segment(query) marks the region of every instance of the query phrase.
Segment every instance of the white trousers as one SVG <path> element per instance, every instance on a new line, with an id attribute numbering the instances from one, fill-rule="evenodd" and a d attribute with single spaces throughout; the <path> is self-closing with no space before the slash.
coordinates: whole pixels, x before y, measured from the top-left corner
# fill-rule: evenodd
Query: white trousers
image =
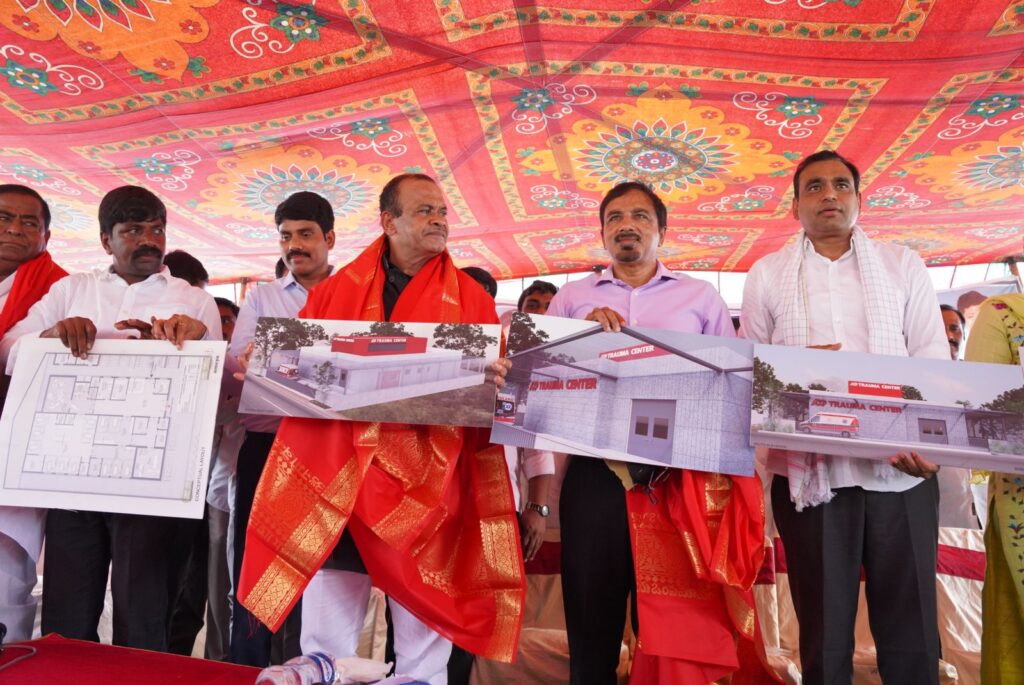
<path id="1" fill-rule="evenodd" d="M 316 573 L 307 587 L 302 599 L 302 625 L 300 642 L 303 653 L 321 651 L 340 658 L 356 655 L 360 634 L 366 616 L 371 590 L 371 582 L 368 575 L 352 572 L 329 569 L 322 569 Z M 426 626 L 403 607 L 392 600 L 390 606 L 394 637 L 397 675 L 413 677 L 437 685 L 447 685 L 447 665 L 451 652 L 451 643 Z"/>
<path id="2" fill-rule="evenodd" d="M 36 565 L 41 549 L 46 510 L 11 507 L 0 507 L 0 621 L 6 625 L 8 630 L 6 641 L 18 641 L 31 639 L 36 613 L 37 602 L 31 593 L 37 582 Z"/>

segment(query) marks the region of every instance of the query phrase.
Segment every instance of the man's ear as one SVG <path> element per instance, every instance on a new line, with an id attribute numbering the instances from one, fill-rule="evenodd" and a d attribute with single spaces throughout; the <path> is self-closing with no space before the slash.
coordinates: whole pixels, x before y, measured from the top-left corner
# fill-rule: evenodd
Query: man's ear
<path id="1" fill-rule="evenodd" d="M 380 215 L 380 222 L 384 233 L 389 236 L 394 234 L 396 230 L 394 223 L 394 218 L 389 211 L 383 211 Z"/>
<path id="2" fill-rule="evenodd" d="M 795 195 L 792 200 L 791 207 L 791 212 L 792 216 L 795 220 L 799 220 L 798 207 L 798 199 Z"/>
<path id="3" fill-rule="evenodd" d="M 112 250 L 110 246 L 111 234 L 105 232 L 101 230 L 100 233 L 101 244 L 108 255 L 112 254 Z"/>
<path id="4" fill-rule="evenodd" d="M 659 239 L 658 246 L 663 246 L 667 233 L 667 226 L 663 226 L 659 228 Z"/>
<path id="5" fill-rule="evenodd" d="M 329 250 L 333 249 L 335 245 L 336 235 L 334 230 L 332 229 L 325 234 L 325 239 Z"/>

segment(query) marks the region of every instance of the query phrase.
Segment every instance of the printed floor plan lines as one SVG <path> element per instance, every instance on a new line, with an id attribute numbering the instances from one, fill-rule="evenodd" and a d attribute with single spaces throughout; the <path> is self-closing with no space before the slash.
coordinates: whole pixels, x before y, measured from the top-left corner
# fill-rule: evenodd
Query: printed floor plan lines
<path id="1" fill-rule="evenodd" d="M 0 503 L 20 503 L 23 496 L 51 493 L 88 501 L 79 508 L 112 511 L 126 510 L 169 515 L 185 504 L 201 514 L 222 370 L 224 347 L 223 343 L 189 343 L 182 352 L 165 343 L 145 341 L 99 341 L 85 360 L 73 357 L 62 347 L 55 351 L 51 341 L 34 341 L 20 349 L 11 386 L 20 392 L 9 394 L 8 409 L 0 423 L 0 442 L 8 452 L 0 490 Z M 40 345 L 49 349 L 31 354 Z M 91 497 L 99 497 L 102 503 L 91 502 Z"/>

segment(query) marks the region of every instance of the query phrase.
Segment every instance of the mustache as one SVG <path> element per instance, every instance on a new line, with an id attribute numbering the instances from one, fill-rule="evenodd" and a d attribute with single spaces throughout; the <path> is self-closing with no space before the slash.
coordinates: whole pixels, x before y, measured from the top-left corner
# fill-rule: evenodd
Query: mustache
<path id="1" fill-rule="evenodd" d="M 140 247 L 134 251 L 131 255 L 133 259 L 146 256 L 153 256 L 158 258 L 162 257 L 162 251 L 154 247 Z"/>
<path id="2" fill-rule="evenodd" d="M 614 239 L 616 243 L 625 238 L 631 238 L 635 240 L 641 240 L 641 236 L 637 233 L 632 231 L 624 231 L 624 232 L 616 234 Z"/>
<path id="3" fill-rule="evenodd" d="M 301 250 L 297 249 L 290 250 L 286 255 L 286 259 L 289 260 L 296 256 L 301 256 L 307 258 L 311 258 L 311 256 L 308 252 Z"/>
<path id="4" fill-rule="evenodd" d="M 961 343 L 955 339 L 949 337 L 948 342 L 948 343 L 955 348 L 959 350 Z"/>

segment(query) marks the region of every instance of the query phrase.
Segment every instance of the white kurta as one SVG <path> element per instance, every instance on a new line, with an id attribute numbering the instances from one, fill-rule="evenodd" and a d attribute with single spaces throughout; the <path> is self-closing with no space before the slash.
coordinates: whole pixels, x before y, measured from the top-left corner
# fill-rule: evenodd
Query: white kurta
<path id="1" fill-rule="evenodd" d="M 31 636 L 36 610 L 36 602 L 31 593 L 37 581 L 36 567 L 41 551 L 44 532 L 46 509 L 0 506 L 0 621 L 8 627 L 7 641 L 28 640 Z M 5 304 L 14 280 L 14 273 L 0 282 L 0 311 Z"/>

